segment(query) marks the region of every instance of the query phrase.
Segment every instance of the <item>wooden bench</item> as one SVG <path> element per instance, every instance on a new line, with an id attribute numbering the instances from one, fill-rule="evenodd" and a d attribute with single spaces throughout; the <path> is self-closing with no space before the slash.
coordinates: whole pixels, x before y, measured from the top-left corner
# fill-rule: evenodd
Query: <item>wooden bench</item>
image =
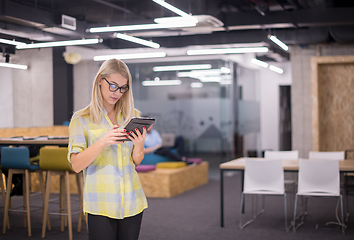
<path id="1" fill-rule="evenodd" d="M 168 198 L 192 189 L 204 184 L 208 183 L 208 162 L 203 162 L 197 165 L 190 165 L 185 167 L 174 169 L 157 169 L 153 171 L 149 172 L 139 172 L 139 178 L 146 196 L 148 197 L 163 198 Z"/>

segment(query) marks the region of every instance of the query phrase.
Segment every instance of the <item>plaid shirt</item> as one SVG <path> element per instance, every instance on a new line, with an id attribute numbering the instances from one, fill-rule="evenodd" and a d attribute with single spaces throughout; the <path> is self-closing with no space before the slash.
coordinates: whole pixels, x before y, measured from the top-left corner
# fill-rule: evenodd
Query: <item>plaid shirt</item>
<path id="1" fill-rule="evenodd" d="M 121 219 L 139 214 L 147 207 L 147 200 L 144 193 L 131 156 L 133 147 L 133 143 L 129 140 L 124 143 L 107 146 L 91 164 L 83 170 L 84 180 L 84 191 L 83 195 L 84 207 L 84 212 L 96 215 L 101 215 L 117 219 Z M 113 125 L 107 115 L 105 110 L 104 115 L 99 124 L 92 122 L 89 115 L 78 117 L 78 112 L 74 113 L 69 126 L 70 136 L 68 150 L 68 159 L 70 162 L 70 153 L 80 153 L 91 145 L 108 131 Z M 122 115 L 120 114 L 118 122 L 122 122 Z M 134 115 L 139 116 L 139 114 L 136 110 Z"/>

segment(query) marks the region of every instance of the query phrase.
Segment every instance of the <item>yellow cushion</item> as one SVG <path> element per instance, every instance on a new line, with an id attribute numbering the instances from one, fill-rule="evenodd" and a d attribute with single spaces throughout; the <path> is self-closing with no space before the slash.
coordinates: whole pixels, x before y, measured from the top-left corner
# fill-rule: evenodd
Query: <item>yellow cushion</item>
<path id="1" fill-rule="evenodd" d="M 179 168 L 184 167 L 186 166 L 186 162 L 160 162 L 162 163 L 157 163 L 156 166 L 156 168 Z"/>

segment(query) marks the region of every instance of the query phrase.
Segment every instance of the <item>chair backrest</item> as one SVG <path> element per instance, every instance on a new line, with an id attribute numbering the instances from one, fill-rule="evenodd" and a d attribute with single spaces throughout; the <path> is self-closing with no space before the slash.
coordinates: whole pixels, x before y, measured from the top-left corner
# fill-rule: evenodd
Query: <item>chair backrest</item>
<path id="1" fill-rule="evenodd" d="M 245 158 L 244 190 L 245 193 L 260 192 L 269 193 L 284 194 L 284 172 L 282 162 L 281 160 L 267 159 L 268 160 L 250 159 Z"/>
<path id="2" fill-rule="evenodd" d="M 65 171 L 73 171 L 72 167 L 67 159 L 68 149 L 65 147 L 51 148 L 53 147 L 44 147 L 40 149 L 40 156 L 39 163 L 40 167 L 42 170 Z"/>
<path id="3" fill-rule="evenodd" d="M 340 192 L 340 185 L 339 164 L 339 160 L 317 160 L 303 159 L 299 159 L 299 166 L 298 189 L 298 194 L 305 195 L 322 195 L 339 196 Z"/>
<path id="4" fill-rule="evenodd" d="M 267 150 L 266 152 L 265 150 L 265 156 L 263 156 L 267 159 L 298 159 L 299 157 L 299 152 L 298 150 L 288 151 L 271 151 Z"/>
<path id="5" fill-rule="evenodd" d="M 345 158 L 345 151 L 338 151 L 326 152 L 310 151 L 309 154 L 309 159 L 329 160 L 344 160 Z"/>
<path id="6" fill-rule="evenodd" d="M 30 156 L 29 149 L 26 147 L 3 147 L 1 150 L 1 164 L 2 168 L 7 169 L 29 169 L 30 167 Z"/>

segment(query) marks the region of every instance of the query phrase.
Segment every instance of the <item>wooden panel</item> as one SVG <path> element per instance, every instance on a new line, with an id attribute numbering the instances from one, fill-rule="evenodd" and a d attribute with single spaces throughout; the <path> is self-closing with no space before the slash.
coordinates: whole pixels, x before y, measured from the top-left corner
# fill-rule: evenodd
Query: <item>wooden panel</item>
<path id="1" fill-rule="evenodd" d="M 144 173 L 144 172 L 139 173 L 139 178 L 146 196 L 149 197 L 168 198 L 184 192 L 191 189 L 204 184 L 208 182 L 208 162 L 203 162 L 198 165 L 190 165 L 182 168 L 174 169 L 157 169 L 154 171 Z"/>
<path id="2" fill-rule="evenodd" d="M 354 148 L 354 97 L 353 91 L 354 87 L 354 56 L 337 56 L 335 57 L 316 57 L 312 58 L 312 107 L 313 113 L 312 118 L 313 126 L 313 150 L 318 151 L 339 151 Z"/>

